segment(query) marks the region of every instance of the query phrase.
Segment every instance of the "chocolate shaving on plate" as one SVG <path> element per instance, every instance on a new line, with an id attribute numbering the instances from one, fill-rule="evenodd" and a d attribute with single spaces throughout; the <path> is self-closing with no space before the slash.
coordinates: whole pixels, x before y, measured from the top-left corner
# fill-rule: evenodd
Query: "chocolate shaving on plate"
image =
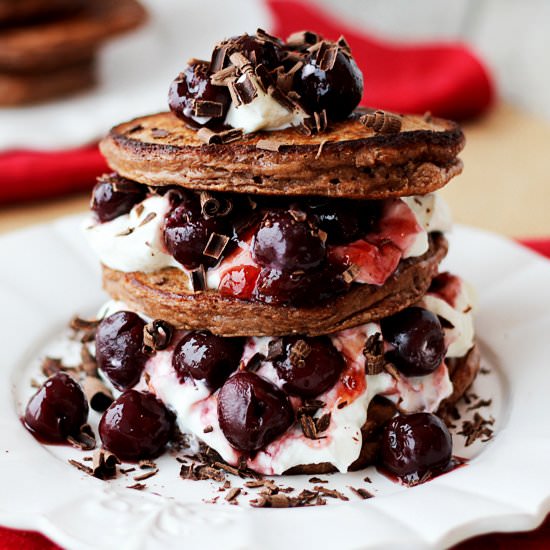
<path id="1" fill-rule="evenodd" d="M 92 463 L 92 475 L 97 478 L 104 480 L 114 478 L 116 475 L 116 467 L 120 464 L 120 460 L 112 453 L 102 448 L 94 452 Z"/>
<path id="2" fill-rule="evenodd" d="M 363 500 L 373 498 L 374 496 L 372 493 L 367 490 L 363 488 L 357 488 L 350 486 L 349 485 L 349 489 L 356 495 Z"/>
<path id="3" fill-rule="evenodd" d="M 151 460 L 143 459 L 138 462 L 138 465 L 140 469 L 156 469 L 157 467 L 156 463 L 155 462 Z"/>
<path id="4" fill-rule="evenodd" d="M 330 489 L 326 487 L 320 486 L 322 485 L 318 485 L 313 487 L 313 489 L 318 492 L 328 497 L 342 500 L 343 501 L 349 501 L 349 498 L 342 493 L 334 489 Z"/>
<path id="5" fill-rule="evenodd" d="M 158 473 L 159 469 L 157 467 L 156 469 L 150 470 L 141 474 L 134 476 L 134 481 L 143 481 L 150 478 L 154 476 Z"/>
<path id="6" fill-rule="evenodd" d="M 492 417 L 488 419 L 483 418 L 478 412 L 475 412 L 472 420 L 463 420 L 462 429 L 457 433 L 466 437 L 465 446 L 469 446 L 479 439 L 482 442 L 486 442 L 493 438 L 493 431 L 491 427 L 495 421 Z"/>
<path id="7" fill-rule="evenodd" d="M 317 483 L 315 484 L 323 483 L 327 483 L 330 481 L 316 477 L 313 477 L 308 480 L 310 484 L 311 483 Z"/>
<path id="8" fill-rule="evenodd" d="M 64 367 L 61 360 L 57 358 L 45 357 L 42 362 L 41 366 L 41 370 L 44 375 L 48 377 L 52 376 L 58 372 L 66 370 L 66 367 Z"/>
<path id="9" fill-rule="evenodd" d="M 230 489 L 225 498 L 226 501 L 230 502 L 237 498 L 241 492 L 241 488 L 237 487 L 233 487 L 235 488 Z"/>
<path id="10" fill-rule="evenodd" d="M 146 489 L 146 484 L 140 483 L 135 483 L 132 485 L 127 486 L 128 489 L 132 489 L 140 491 Z"/>
<path id="11" fill-rule="evenodd" d="M 208 241 L 202 253 L 206 256 L 211 257 L 217 260 L 221 257 L 226 247 L 230 240 L 228 236 L 215 233 L 211 233 L 209 237 Z"/>

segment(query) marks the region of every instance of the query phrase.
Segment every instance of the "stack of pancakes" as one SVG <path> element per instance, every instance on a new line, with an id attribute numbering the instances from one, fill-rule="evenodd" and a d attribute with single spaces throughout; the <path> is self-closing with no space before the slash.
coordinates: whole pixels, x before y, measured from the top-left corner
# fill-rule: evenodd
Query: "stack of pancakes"
<path id="1" fill-rule="evenodd" d="M 315 473 L 362 468 L 375 460 L 383 426 L 397 412 L 441 412 L 456 402 L 470 385 L 479 369 L 479 356 L 473 340 L 470 297 L 462 280 L 438 270 L 447 252 L 445 210 L 434 193 L 463 169 L 458 157 L 465 140 L 457 124 L 428 116 L 404 115 L 358 108 L 345 120 L 331 123 L 325 131 L 307 135 L 292 128 L 234 136 L 228 131 L 204 133 L 188 127 L 171 112 L 147 116 L 115 126 L 101 144 L 101 150 L 114 173 L 99 180 L 121 191 L 139 183 L 144 193 L 129 212 L 99 222 L 94 216 L 87 224 L 88 239 L 102 261 L 104 287 L 114 301 L 105 306 L 102 315 L 128 309 L 147 320 L 168 323 L 175 330 L 172 342 L 147 363 L 141 383 L 176 413 L 179 429 L 215 450 L 228 463 L 244 465 L 263 474 Z M 263 448 L 245 454 L 228 443 L 221 428 L 216 407 L 219 388 L 208 390 L 196 399 L 189 398 L 189 384 L 171 372 L 174 347 L 193 330 L 246 341 L 238 371 L 249 370 L 285 390 L 285 383 L 274 374 L 277 343 L 289 338 L 326 338 L 344 358 L 346 366 L 335 384 L 312 399 L 294 394 L 289 398 L 296 415 L 295 423 Z M 343 267 L 328 284 L 296 274 L 309 299 L 274 299 L 261 293 L 258 285 L 244 293 L 250 271 L 264 273 L 253 252 L 259 224 L 264 224 L 270 210 L 295 212 L 297 223 L 317 204 L 349 205 L 350 209 L 372 208 L 378 213 L 373 226 L 353 243 L 331 244 L 325 233 L 327 256 L 343 259 Z M 205 251 L 205 266 L 187 268 L 171 256 L 163 237 L 168 217 L 183 196 L 199 198 L 204 217 L 212 204 L 215 212 L 228 203 L 237 211 L 242 201 L 248 201 L 241 218 L 248 223 L 246 231 L 227 237 L 217 255 Z M 425 376 L 407 376 L 383 357 L 390 344 L 380 341 L 381 322 L 410 307 L 423 307 L 438 317 L 445 332 L 447 356 L 435 372 Z M 388 267 L 388 248 L 395 263 Z M 229 275 L 232 284 L 223 286 Z"/>
<path id="2" fill-rule="evenodd" d="M 98 49 L 109 38 L 136 27 L 145 20 L 146 12 L 136 0 L 0 0 L 0 106 L 14 106 L 37 102 L 72 93 L 91 87 L 96 81 L 95 67 Z"/>

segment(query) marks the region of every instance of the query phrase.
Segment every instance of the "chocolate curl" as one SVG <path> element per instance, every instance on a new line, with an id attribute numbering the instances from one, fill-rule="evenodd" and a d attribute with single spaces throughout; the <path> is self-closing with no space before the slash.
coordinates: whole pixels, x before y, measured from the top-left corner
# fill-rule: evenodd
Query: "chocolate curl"
<path id="1" fill-rule="evenodd" d="M 98 412 L 104 412 L 111 404 L 114 400 L 112 393 L 110 391 L 100 379 L 92 376 L 88 376 L 84 379 L 83 386 L 83 391 L 92 409 Z"/>
<path id="2" fill-rule="evenodd" d="M 226 216 L 232 209 L 232 202 L 229 200 L 215 196 L 206 191 L 201 191 L 199 196 L 200 200 L 201 210 L 204 217 L 209 218 L 217 216 Z"/>

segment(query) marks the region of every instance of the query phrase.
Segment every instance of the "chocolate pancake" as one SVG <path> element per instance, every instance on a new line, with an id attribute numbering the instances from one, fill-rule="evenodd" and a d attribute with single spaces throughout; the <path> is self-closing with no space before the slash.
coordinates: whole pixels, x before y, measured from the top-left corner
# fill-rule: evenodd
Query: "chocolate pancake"
<path id="1" fill-rule="evenodd" d="M 429 250 L 423 256 L 402 261 L 396 272 L 381 286 L 355 284 L 347 293 L 340 295 L 321 305 L 310 307 L 277 306 L 225 297 L 212 290 L 193 293 L 188 290 L 187 274 L 175 268 L 169 268 L 151 273 L 136 272 L 125 273 L 103 266 L 103 282 L 105 290 L 115 299 L 123 301 L 131 308 L 157 319 L 164 319 L 180 329 L 207 330 L 223 336 L 275 336 L 296 333 L 314 336 L 338 331 L 387 316 L 415 303 L 424 295 L 437 272 L 439 264 L 447 253 L 447 240 L 440 234 L 431 235 Z"/>
<path id="2" fill-rule="evenodd" d="M 95 0 L 86 3 L 83 9 L 74 14 L 25 26 L 7 28 L 0 30 L 0 71 L 43 71 L 74 64 L 90 58 L 103 41 L 117 34 L 134 28 L 144 21 L 146 13 L 143 7 L 135 0 Z"/>
<path id="3" fill-rule="evenodd" d="M 371 403 L 368 410 L 367 420 L 362 429 L 363 442 L 359 458 L 351 465 L 350 470 L 360 470 L 376 462 L 378 455 L 382 430 L 387 421 L 397 412 L 396 406 L 391 402 L 381 397 L 377 397 Z M 456 404 L 473 382 L 479 370 L 481 358 L 478 348 L 474 346 L 465 357 L 451 360 L 453 365 L 449 368 L 451 380 L 453 384 L 453 394 L 443 402 L 436 413 L 445 419 L 448 408 Z M 284 474 L 325 474 L 337 471 L 331 463 L 301 465 L 290 469 Z"/>
<path id="4" fill-rule="evenodd" d="M 197 134 L 171 113 L 162 113 L 135 119 L 115 127 L 99 146 L 111 167 L 125 177 L 151 186 L 176 185 L 201 190 L 280 195 L 318 195 L 378 199 L 427 193 L 442 187 L 462 170 L 462 163 L 456 156 L 464 146 L 464 137 L 458 125 L 442 119 L 409 115 L 401 117 L 401 130 L 391 134 L 377 133 L 360 122 L 359 115 L 366 113 L 360 109 L 346 121 L 332 124 L 328 131 L 311 136 L 305 136 L 293 128 L 263 133 L 250 134 L 230 143 L 204 144 Z"/>
<path id="5" fill-rule="evenodd" d="M 50 71 L 27 74 L 15 73 L 0 73 L 0 106 L 15 106 L 33 103 L 85 90 L 93 86 L 96 82 L 95 59 L 89 60 Z"/>

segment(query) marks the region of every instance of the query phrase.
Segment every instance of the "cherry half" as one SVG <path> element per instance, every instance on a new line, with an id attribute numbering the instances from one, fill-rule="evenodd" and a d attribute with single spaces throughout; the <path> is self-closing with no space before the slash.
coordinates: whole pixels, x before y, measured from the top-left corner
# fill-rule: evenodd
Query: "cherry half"
<path id="1" fill-rule="evenodd" d="M 286 431 L 294 423 L 294 413 L 288 397 L 280 390 L 270 382 L 251 372 L 238 372 L 227 380 L 220 390 L 218 396 L 218 416 L 221 429 L 227 439 L 232 446 L 240 451 L 249 452 L 256 451 L 269 444 Z"/>
<path id="2" fill-rule="evenodd" d="M 389 421 L 384 430 L 381 443 L 381 460 L 384 467 L 394 474 L 408 481 L 418 481 L 428 473 L 442 470 L 449 464 L 452 454 L 452 441 L 451 436 L 444 422 L 434 414 L 422 412 L 408 415 L 397 415 Z"/>
<path id="3" fill-rule="evenodd" d="M 37 438 L 49 443 L 63 442 L 70 436 L 76 437 L 80 433 L 80 429 L 87 421 L 89 408 L 88 403 L 80 386 L 71 376 L 63 372 L 58 372 L 45 381 L 35 394 L 30 399 L 25 410 L 24 423 L 28 430 Z"/>
<path id="4" fill-rule="evenodd" d="M 172 364 L 181 382 L 189 377 L 204 381 L 212 392 L 221 387 L 230 374 L 238 368 L 243 351 L 244 343 L 241 338 L 227 338 L 214 335 L 206 331 L 191 332 L 182 338 L 176 346 L 172 359 Z"/>
<path id="5" fill-rule="evenodd" d="M 131 210 L 133 206 L 142 201 L 146 198 L 146 188 L 139 184 L 121 177 L 116 174 L 110 174 L 99 178 L 92 192 L 91 209 L 95 214 L 101 223 L 107 222 L 127 213 Z"/>
<path id="6" fill-rule="evenodd" d="M 99 432 L 103 446 L 122 460 L 131 461 L 137 461 L 143 459 L 154 458 L 160 454 L 174 433 L 175 417 L 153 394 L 139 392 L 135 390 L 127 390 L 106 410 L 100 421 Z"/>
<path id="7" fill-rule="evenodd" d="M 98 327 L 95 338 L 96 348 L 96 357 L 98 368 L 103 372 L 116 388 L 123 390 L 133 386 L 138 382 L 148 357 L 143 350 L 143 336 L 145 321 L 135 313 L 128 311 L 119 311 L 102 320 Z"/>
<path id="8" fill-rule="evenodd" d="M 287 393 L 307 398 L 315 397 L 333 387 L 345 367 L 345 361 L 327 336 L 313 337 L 288 336 L 283 338 L 283 356 L 274 360 L 274 365 L 279 377 L 285 381 L 284 389 Z"/>
<path id="9" fill-rule="evenodd" d="M 439 367 L 446 354 L 445 335 L 438 317 L 428 310 L 418 307 L 409 307 L 391 316 L 381 320 L 381 327 L 384 340 L 393 348 L 385 353 L 386 359 L 394 364 L 405 376 L 421 376 L 431 373 Z"/>

